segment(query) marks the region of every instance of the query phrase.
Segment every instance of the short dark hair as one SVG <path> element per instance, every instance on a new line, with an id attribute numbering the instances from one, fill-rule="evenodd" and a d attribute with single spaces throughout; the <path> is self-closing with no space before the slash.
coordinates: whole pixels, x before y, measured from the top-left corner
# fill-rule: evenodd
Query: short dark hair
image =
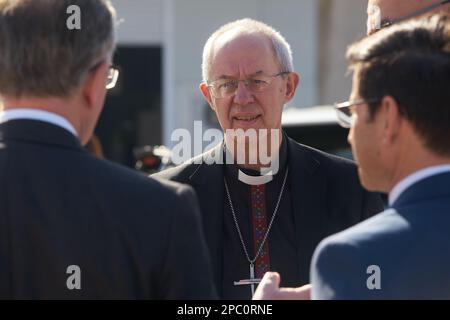
<path id="1" fill-rule="evenodd" d="M 370 115 L 372 119 L 379 110 L 381 99 L 386 96 L 392 96 L 399 106 L 401 115 L 409 121 L 430 150 L 437 154 L 450 156 L 450 16 L 446 14 L 436 14 L 428 17 L 398 24 L 365 38 L 349 47 L 347 53 L 350 69 L 357 71 L 357 79 L 359 79 L 359 95 L 364 99 L 370 101 L 369 105 Z"/>
<path id="2" fill-rule="evenodd" d="M 0 0 L 0 94 L 16 97 L 26 96 L 41 97 L 53 96 L 64 97 L 69 95 L 81 82 L 85 74 L 106 55 L 113 52 L 115 44 L 115 12 L 109 0 Z M 79 6 L 81 13 L 81 30 L 68 30 L 67 21 L 70 16 L 67 12 L 71 5 Z"/>

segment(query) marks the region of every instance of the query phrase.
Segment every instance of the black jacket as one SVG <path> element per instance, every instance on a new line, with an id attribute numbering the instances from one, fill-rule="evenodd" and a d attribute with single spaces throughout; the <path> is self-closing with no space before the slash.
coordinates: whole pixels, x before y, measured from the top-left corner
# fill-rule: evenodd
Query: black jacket
<path id="1" fill-rule="evenodd" d="M 215 298 L 206 246 L 202 233 L 196 199 L 191 188 L 177 184 L 161 183 L 121 166 L 95 158 L 83 150 L 76 138 L 64 129 L 44 122 L 29 120 L 13 120 L 0 125 L 0 298 L 39 299 L 74 299 L 180 299 Z M 81 289 L 68 290 L 67 281 L 74 273 L 67 273 L 67 267 L 77 265 L 81 272 Z"/>

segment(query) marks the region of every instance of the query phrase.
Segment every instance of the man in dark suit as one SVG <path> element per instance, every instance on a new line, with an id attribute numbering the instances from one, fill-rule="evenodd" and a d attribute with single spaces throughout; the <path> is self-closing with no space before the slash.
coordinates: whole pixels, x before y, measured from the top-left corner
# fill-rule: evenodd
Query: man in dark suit
<path id="1" fill-rule="evenodd" d="M 255 286 L 266 271 L 274 270 L 286 275 L 283 279 L 285 285 L 298 285 L 309 282 L 309 266 L 313 251 L 322 238 L 355 224 L 383 209 L 379 196 L 364 191 L 359 183 L 355 165 L 350 161 L 335 157 L 299 144 L 281 132 L 281 116 L 284 105 L 294 96 L 300 78 L 293 70 L 290 46 L 279 33 L 263 23 L 249 19 L 244 19 L 223 26 L 213 34 L 205 45 L 203 57 L 203 82 L 200 86 L 200 90 L 216 114 L 225 135 L 224 141 L 208 152 L 177 167 L 155 175 L 158 179 L 168 179 L 188 184 L 194 187 L 199 198 L 205 236 L 212 261 L 215 283 L 221 297 L 227 299 L 250 299 Z M 264 163 L 261 154 L 270 158 L 270 163 Z M 252 159 L 251 155 L 257 149 L 258 157 Z M 272 173 L 265 171 L 267 164 Z"/>
<path id="2" fill-rule="evenodd" d="M 103 105 L 106 89 L 113 87 L 118 75 L 111 62 L 115 44 L 114 35 L 115 13 L 109 0 L 47 0 L 19 1 L 0 0 L 0 93 L 4 104 L 0 115 L 0 298 L 35 299 L 107 299 L 206 299 L 215 297 L 206 246 L 202 232 L 196 200 L 192 188 L 174 183 L 161 183 L 118 165 L 98 159 L 83 150 L 82 145 L 89 140 Z M 69 29 L 67 9 L 75 5 L 81 14 L 80 29 Z"/>
<path id="3" fill-rule="evenodd" d="M 443 14 L 396 25 L 386 29 L 351 46 L 347 54 L 351 67 L 354 71 L 353 88 L 350 101 L 337 105 L 344 124 L 351 127 L 349 139 L 358 162 L 359 175 L 363 184 L 367 189 L 388 192 L 390 207 L 385 211 L 349 229 L 323 240 L 315 251 L 311 267 L 312 299 L 450 299 L 450 187 L 450 113 L 448 104 L 450 100 L 450 16 Z M 258 289 L 256 296 L 270 299 L 281 295 L 287 299 L 286 290 L 276 290 L 277 275 L 267 274 L 262 287 Z M 291 290 L 289 297 L 305 293 Z"/>

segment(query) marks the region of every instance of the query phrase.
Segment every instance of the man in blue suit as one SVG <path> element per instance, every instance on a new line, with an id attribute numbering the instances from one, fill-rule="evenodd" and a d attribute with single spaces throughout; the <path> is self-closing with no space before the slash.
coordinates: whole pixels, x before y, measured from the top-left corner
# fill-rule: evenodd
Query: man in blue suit
<path id="1" fill-rule="evenodd" d="M 441 14 L 422 19 L 404 23 L 388 28 L 351 46 L 347 54 L 351 68 L 354 72 L 352 93 L 349 101 L 336 105 L 343 125 L 350 127 L 349 140 L 358 163 L 358 173 L 365 188 L 372 191 L 389 192 L 389 209 L 357 225 L 323 240 L 315 250 L 311 266 L 312 299 L 450 299 L 450 105 L 450 16 Z M 309 288 L 279 289 L 279 274 L 267 273 L 254 298 L 276 299 L 281 298 L 307 298 Z"/>

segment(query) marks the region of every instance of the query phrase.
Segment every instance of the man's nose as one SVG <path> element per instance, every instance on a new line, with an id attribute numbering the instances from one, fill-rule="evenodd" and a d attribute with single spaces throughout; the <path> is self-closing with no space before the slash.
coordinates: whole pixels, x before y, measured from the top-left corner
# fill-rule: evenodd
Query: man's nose
<path id="1" fill-rule="evenodd" d="M 252 93 L 248 88 L 244 82 L 245 81 L 240 81 L 236 90 L 234 97 L 234 103 L 241 105 L 245 105 L 253 102 L 254 97 Z"/>

